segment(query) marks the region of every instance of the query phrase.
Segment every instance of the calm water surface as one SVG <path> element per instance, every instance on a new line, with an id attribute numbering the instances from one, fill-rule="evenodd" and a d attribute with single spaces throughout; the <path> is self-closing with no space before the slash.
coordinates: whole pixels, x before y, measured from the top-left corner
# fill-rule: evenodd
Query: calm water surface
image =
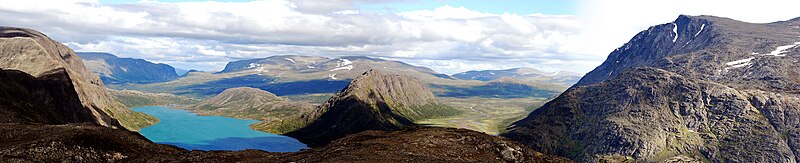
<path id="1" fill-rule="evenodd" d="M 216 116 L 199 116 L 188 111 L 158 106 L 149 106 L 132 108 L 132 110 L 145 113 L 156 117 L 161 120 L 158 124 L 141 129 L 140 133 L 152 141 L 158 143 L 175 145 L 182 148 L 192 150 L 233 150 L 258 149 L 273 152 L 295 152 L 308 147 L 294 138 L 249 129 L 249 125 L 259 122 L 255 120 L 248 120 Z"/>

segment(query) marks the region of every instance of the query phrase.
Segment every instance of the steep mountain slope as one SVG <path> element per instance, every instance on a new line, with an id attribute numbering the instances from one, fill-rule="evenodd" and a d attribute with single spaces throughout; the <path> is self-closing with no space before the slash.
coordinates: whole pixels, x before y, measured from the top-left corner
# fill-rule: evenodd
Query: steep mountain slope
<path id="1" fill-rule="evenodd" d="M 378 70 L 369 70 L 354 80 L 345 88 L 312 113 L 304 116 L 306 120 L 315 120 L 306 127 L 286 134 L 312 146 L 320 146 L 346 135 L 368 130 L 394 130 L 415 125 L 414 121 L 435 117 L 448 116 L 458 114 L 456 110 L 436 101 L 434 96 L 423 83 L 412 77 L 401 75 L 395 75 L 385 74 Z"/>
<path id="2" fill-rule="evenodd" d="M 153 117 L 139 113 L 131 111 L 109 97 L 102 82 L 98 77 L 87 70 L 78 56 L 71 50 L 67 47 L 50 39 L 42 33 L 33 30 L 27 29 L 7 27 L 0 27 L 0 68 L 18 70 L 35 77 L 40 78 L 51 73 L 64 70 L 65 74 L 58 76 L 66 76 L 72 84 L 73 90 L 77 96 L 81 104 L 94 119 L 91 123 L 114 127 L 118 127 L 123 126 L 130 129 L 137 129 L 140 127 L 152 124 L 156 120 Z M 113 118 L 119 119 L 119 122 Z"/>
<path id="3" fill-rule="evenodd" d="M 613 160 L 659 161 L 677 157 L 690 157 L 717 162 L 794 162 L 798 160 L 800 133 L 796 117 L 800 117 L 800 105 L 795 101 L 799 97 L 797 76 L 800 71 L 796 64 L 800 59 L 798 20 L 765 24 L 752 24 L 719 17 L 703 16 L 680 16 L 675 22 L 655 26 L 638 34 L 628 43 L 611 53 L 605 62 L 580 80 L 578 84 L 515 124 L 505 136 L 531 146 L 535 149 L 584 161 Z"/>
<path id="4" fill-rule="evenodd" d="M 269 92 L 255 88 L 243 87 L 231 88 L 226 90 L 214 97 L 200 102 L 187 108 L 190 110 L 205 115 L 213 115 L 226 116 L 247 119 L 254 119 L 263 121 L 250 126 L 254 129 L 272 133 L 281 134 L 295 130 L 306 125 L 307 122 L 302 120 L 300 116 L 312 111 L 314 106 L 310 104 L 298 102 L 292 102 L 285 98 L 279 97 Z"/>
<path id="5" fill-rule="evenodd" d="M 142 83 L 163 82 L 172 80 L 179 77 L 174 67 L 164 64 L 156 64 L 142 59 L 124 58 L 119 58 L 113 54 L 93 52 L 79 52 L 76 54 L 82 58 L 87 68 L 100 76 L 104 83 L 109 84 L 138 83 Z"/>
<path id="6" fill-rule="evenodd" d="M 516 79 L 525 81 L 541 83 L 553 84 L 557 84 L 569 86 L 575 84 L 581 77 L 581 75 L 573 72 L 561 71 L 553 73 L 549 73 L 543 72 L 539 70 L 531 68 L 513 68 L 515 69 L 497 70 L 493 70 L 471 71 L 464 72 L 452 75 L 453 77 L 464 80 L 469 80 L 492 81 L 504 78 Z"/>
<path id="7" fill-rule="evenodd" d="M 64 69 L 57 69 L 51 72 L 45 72 L 39 77 L 33 77 L 26 73 L 16 70 L 6 70 L 0 69 L 0 100 L 0 122 L 60 124 L 71 123 L 83 123 L 87 122 L 91 123 L 100 121 L 105 122 L 109 122 L 113 125 L 119 125 L 117 121 L 109 116 L 101 113 L 100 117 L 92 114 L 90 109 L 83 107 L 70 78 Z"/>

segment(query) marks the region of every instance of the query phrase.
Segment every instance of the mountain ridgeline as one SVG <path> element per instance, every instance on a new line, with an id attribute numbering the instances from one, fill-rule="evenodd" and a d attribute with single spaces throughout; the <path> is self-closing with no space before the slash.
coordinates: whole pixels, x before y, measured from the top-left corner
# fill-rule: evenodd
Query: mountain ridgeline
<path id="1" fill-rule="evenodd" d="M 604 63 L 586 75 L 574 86 L 524 119 L 515 123 L 504 136 L 521 142 L 546 153 L 564 156 L 581 161 L 659 161 L 681 158 L 699 161 L 726 162 L 796 162 L 800 153 L 800 102 L 800 77 L 800 68 L 797 64 L 800 59 L 800 19 L 764 24 L 747 23 L 730 19 L 710 16 L 681 16 L 673 22 L 654 26 L 636 35 L 626 44 L 612 52 Z"/>
<path id="2" fill-rule="evenodd" d="M 460 112 L 436 101 L 434 95 L 428 90 L 427 86 L 413 77 L 401 75 L 385 74 L 378 70 L 369 70 L 352 81 L 349 85 L 310 114 L 304 115 L 304 119 L 313 120 L 309 125 L 296 131 L 287 133 L 287 135 L 295 138 L 311 146 L 321 146 L 346 135 L 368 130 L 395 130 L 415 125 L 414 121 L 437 117 L 456 115 Z"/>
<path id="3" fill-rule="evenodd" d="M 515 69 L 497 70 L 493 70 L 471 71 L 464 72 L 452 75 L 454 77 L 458 79 L 467 80 L 493 81 L 497 80 L 506 79 L 515 79 L 519 80 L 543 83 L 554 84 L 566 85 L 567 86 L 575 84 L 581 77 L 581 75 L 577 73 L 571 72 L 561 71 L 553 73 L 548 73 L 540 71 L 536 69 L 528 68 L 513 68 Z"/>
<path id="4" fill-rule="evenodd" d="M 88 52 L 78 52 L 77 55 L 81 57 L 89 70 L 99 75 L 103 82 L 107 84 L 141 83 L 166 82 L 180 77 L 172 66 L 165 64 L 157 64 L 142 59 L 124 58 L 120 58 L 114 55 L 106 53 Z"/>

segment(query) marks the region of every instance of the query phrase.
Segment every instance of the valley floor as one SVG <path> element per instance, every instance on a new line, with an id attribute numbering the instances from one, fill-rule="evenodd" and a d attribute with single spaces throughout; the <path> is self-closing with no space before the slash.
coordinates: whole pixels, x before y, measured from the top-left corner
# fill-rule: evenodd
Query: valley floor
<path id="1" fill-rule="evenodd" d="M 505 131 L 506 127 L 512 123 L 525 117 L 532 111 L 546 102 L 546 98 L 481 98 L 477 97 L 465 98 L 461 98 L 439 97 L 438 99 L 447 105 L 454 107 L 463 111 L 462 114 L 449 117 L 425 120 L 417 123 L 436 126 L 468 129 L 494 135 L 500 134 Z"/>

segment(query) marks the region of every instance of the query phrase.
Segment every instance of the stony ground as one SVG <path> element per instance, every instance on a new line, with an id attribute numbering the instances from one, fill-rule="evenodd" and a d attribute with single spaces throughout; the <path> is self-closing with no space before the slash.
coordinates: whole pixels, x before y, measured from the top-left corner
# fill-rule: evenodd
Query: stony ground
<path id="1" fill-rule="evenodd" d="M 294 153 L 272 153 L 254 150 L 236 151 L 187 151 L 173 146 L 156 144 L 151 142 L 135 132 L 114 129 L 88 124 L 49 125 L 8 123 L 1 123 L 0 131 L 0 162 L 571 162 L 564 158 L 546 155 L 532 150 L 524 145 L 499 137 L 463 129 L 428 127 L 409 128 L 399 131 L 368 131 L 348 136 L 333 142 L 327 146 Z"/>

